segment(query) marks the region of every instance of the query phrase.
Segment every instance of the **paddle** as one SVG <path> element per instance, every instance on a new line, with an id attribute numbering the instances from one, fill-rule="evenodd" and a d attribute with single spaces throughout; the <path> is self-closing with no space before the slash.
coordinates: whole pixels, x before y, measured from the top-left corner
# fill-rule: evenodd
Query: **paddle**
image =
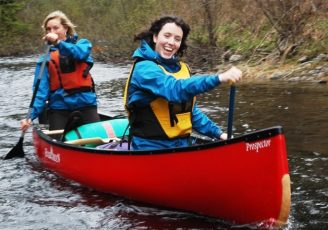
<path id="1" fill-rule="evenodd" d="M 231 139 L 232 135 L 233 120 L 234 106 L 235 94 L 236 88 L 234 84 L 231 84 L 230 91 L 229 107 L 228 118 L 228 139 Z"/>
<path id="2" fill-rule="evenodd" d="M 24 136 L 26 131 L 22 131 L 21 134 L 20 138 L 18 142 L 14 148 L 9 151 L 5 157 L 4 160 L 10 159 L 16 157 L 23 157 L 25 156 L 23 148 L 23 144 Z M 45 57 L 41 65 L 40 71 L 35 86 L 33 93 L 33 95 L 30 103 L 28 112 L 26 116 L 27 121 L 30 117 L 37 92 L 40 84 L 41 78 L 43 74 L 46 62 L 47 62 L 47 58 Z M 49 53 L 51 45 L 47 45 L 46 52 L 45 54 L 47 55 Z"/>

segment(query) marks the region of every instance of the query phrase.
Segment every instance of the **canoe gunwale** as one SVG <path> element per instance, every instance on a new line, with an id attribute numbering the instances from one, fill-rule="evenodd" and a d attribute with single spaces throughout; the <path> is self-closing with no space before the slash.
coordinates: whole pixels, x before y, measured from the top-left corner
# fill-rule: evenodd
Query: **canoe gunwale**
<path id="1" fill-rule="evenodd" d="M 133 150 L 126 150 L 128 151 L 105 149 L 99 149 L 69 144 L 56 140 L 45 134 L 43 132 L 39 125 L 34 125 L 33 129 L 40 138 L 48 143 L 48 144 L 61 147 L 67 149 L 84 152 L 91 153 L 103 154 L 116 155 L 145 155 L 164 154 L 168 154 L 180 152 L 191 152 L 196 151 L 228 145 L 241 142 L 252 142 L 263 139 L 273 137 L 277 135 L 283 134 L 283 130 L 281 126 L 275 126 L 247 133 L 232 139 L 222 141 L 222 140 L 196 145 L 185 147 L 181 147 L 169 149 L 153 150 L 146 150 L 148 151 L 141 150 L 137 151 Z"/>

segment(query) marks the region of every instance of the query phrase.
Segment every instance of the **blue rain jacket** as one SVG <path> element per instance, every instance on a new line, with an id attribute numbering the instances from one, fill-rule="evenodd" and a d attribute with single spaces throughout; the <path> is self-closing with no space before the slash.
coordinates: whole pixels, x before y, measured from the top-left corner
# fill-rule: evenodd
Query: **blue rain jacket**
<path id="1" fill-rule="evenodd" d="M 129 95 L 128 102 L 129 104 L 135 102 L 139 105 L 147 105 L 153 100 L 158 97 L 162 97 L 171 102 L 182 102 L 189 101 L 195 96 L 213 89 L 221 83 L 217 75 L 194 75 L 187 79 L 177 79 L 170 75 L 166 75 L 160 67 L 155 63 L 158 63 L 164 67 L 168 72 L 175 72 L 179 70 L 178 59 L 174 57 L 170 59 L 164 59 L 148 45 L 146 41 L 141 41 L 140 47 L 136 49 L 132 57 L 135 59 L 140 58 L 146 60 L 146 61 L 137 62 L 132 75 L 128 95 Z M 189 146 L 189 142 L 188 138 L 179 138 L 167 140 L 159 140 L 147 139 L 135 136 L 132 137 L 132 148 L 135 150 L 148 150 Z M 221 128 L 212 122 L 195 104 L 192 114 L 192 128 L 199 133 L 214 138 L 218 138 L 222 133 Z"/>
<path id="2" fill-rule="evenodd" d="M 54 92 L 50 92 L 49 75 L 48 68 L 46 64 L 41 78 L 39 87 L 33 106 L 30 117 L 33 121 L 42 112 L 46 105 L 46 101 L 48 101 L 48 109 L 69 110 L 74 110 L 82 108 L 88 106 L 97 106 L 97 100 L 95 92 L 82 92 L 69 95 L 61 88 Z M 62 55 L 71 55 L 77 60 L 85 61 L 89 63 L 93 64 L 93 59 L 91 56 L 91 52 L 92 46 L 91 42 L 86 39 L 81 39 L 77 41 L 78 37 L 76 33 L 74 37 L 70 37 L 51 48 L 50 53 L 58 49 Z M 33 91 L 40 71 L 41 65 L 45 57 L 49 62 L 50 58 L 50 55 L 43 55 L 37 62 L 35 72 L 33 88 Z"/>

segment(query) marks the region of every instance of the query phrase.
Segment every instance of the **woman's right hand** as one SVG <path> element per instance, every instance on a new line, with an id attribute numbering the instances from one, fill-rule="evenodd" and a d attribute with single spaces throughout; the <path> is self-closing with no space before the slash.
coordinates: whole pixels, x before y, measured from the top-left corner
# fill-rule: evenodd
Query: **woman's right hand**
<path id="1" fill-rule="evenodd" d="M 222 140 L 227 140 L 228 138 L 228 137 L 227 133 L 222 133 L 221 135 L 220 133 L 219 139 Z"/>
<path id="2" fill-rule="evenodd" d="M 58 44 L 59 40 L 59 36 L 55 33 L 49 32 L 51 33 L 47 33 L 42 39 L 46 42 L 50 44 Z"/>
<path id="3" fill-rule="evenodd" d="M 24 132 L 26 132 L 31 124 L 32 123 L 31 119 L 25 119 L 21 120 L 21 130 Z"/>
<path id="4" fill-rule="evenodd" d="M 218 79 L 219 77 L 220 82 L 228 82 L 229 84 L 233 84 L 241 80 L 242 76 L 242 71 L 236 67 L 233 66 L 228 70 L 223 73 L 218 74 Z"/>

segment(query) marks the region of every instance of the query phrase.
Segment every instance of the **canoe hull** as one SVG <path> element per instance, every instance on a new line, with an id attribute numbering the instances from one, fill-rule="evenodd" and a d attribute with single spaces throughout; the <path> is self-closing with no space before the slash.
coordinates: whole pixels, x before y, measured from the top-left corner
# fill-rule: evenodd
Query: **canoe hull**
<path id="1" fill-rule="evenodd" d="M 101 192 L 106 192 L 147 203 L 182 210 L 189 211 L 238 223 L 251 223 L 272 220 L 279 225 L 286 222 L 289 214 L 290 202 L 290 186 L 285 139 L 281 127 L 275 127 L 223 142 L 217 142 L 196 147 L 180 148 L 172 150 L 127 152 L 127 151 L 98 150 L 90 148 L 77 147 L 53 141 L 38 129 L 34 129 L 33 134 L 35 148 L 39 160 L 48 168 L 64 177 Z"/>

